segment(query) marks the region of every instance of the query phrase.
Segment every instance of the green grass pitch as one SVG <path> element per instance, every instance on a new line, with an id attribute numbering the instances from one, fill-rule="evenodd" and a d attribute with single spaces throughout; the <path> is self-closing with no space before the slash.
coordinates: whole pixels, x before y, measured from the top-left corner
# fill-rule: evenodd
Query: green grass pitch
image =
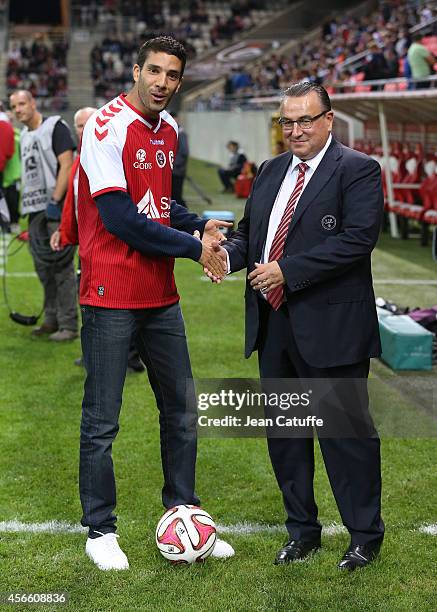
<path id="1" fill-rule="evenodd" d="M 431 437 L 382 438 L 383 489 L 383 515 L 388 531 L 379 561 L 351 575 L 339 572 L 335 566 L 348 544 L 347 533 L 323 537 L 323 549 L 310 560 L 285 567 L 273 566 L 274 554 L 286 536 L 285 530 L 225 535 L 236 549 L 236 556 L 228 561 L 210 560 L 198 566 L 172 567 L 161 557 L 154 543 L 154 528 L 163 511 L 160 500 L 161 477 L 157 411 L 145 374 L 130 374 L 125 385 L 120 431 L 113 450 L 118 488 L 118 527 L 121 545 L 129 557 L 131 568 L 128 572 L 100 572 L 84 554 L 85 534 L 8 533 L 0 529 L 0 591 L 69 592 L 70 602 L 67 609 L 82 611 L 288 611 L 430 611 L 436 609 L 435 537 L 418 531 L 420 525 L 436 523 L 436 443 Z M 0 522 L 16 520 L 30 525 L 55 519 L 77 525 L 81 516 L 77 482 L 80 409 L 84 374 L 72 361 L 81 354 L 79 342 L 62 345 L 30 338 L 30 329 L 12 323 L 2 302 L 0 312 Z M 243 522 L 279 526 L 284 520 L 284 512 L 263 439 L 200 439 L 197 470 L 197 490 L 204 506 L 221 525 L 234 525 Z M 185 260 L 177 262 L 176 277 L 186 324 L 194 375 L 200 378 L 257 377 L 257 359 L 243 359 L 243 272 L 238 281 L 215 286 L 201 280 L 200 265 Z M 376 294 L 410 306 L 427 306 L 437 303 L 436 285 L 407 285 L 382 282 L 409 279 L 437 280 L 437 264 L 432 261 L 430 249 L 420 247 L 417 240 L 397 241 L 383 235 L 373 258 Z M 374 359 L 371 377 L 383 382 L 375 401 L 389 416 L 406 407 L 412 423 L 421 412 L 420 398 L 401 396 L 383 380 L 401 377 Z M 233 210 L 239 219 L 245 202 L 221 194 L 214 167 L 192 160 L 189 173 L 214 201 L 213 208 Z M 13 307 L 30 315 L 37 310 L 42 296 L 36 277 L 27 275 L 9 277 L 8 286 Z M 316 495 L 322 524 L 341 523 L 320 456 L 317 449 Z M 26 248 L 9 260 L 9 272 L 33 272 Z M 184 193 L 193 210 L 200 212 L 208 208 L 188 184 Z M 60 606 L 37 606 L 39 610 L 64 609 Z M 436 369 L 425 377 L 435 377 Z M 434 425 L 428 414 L 431 432 Z"/>

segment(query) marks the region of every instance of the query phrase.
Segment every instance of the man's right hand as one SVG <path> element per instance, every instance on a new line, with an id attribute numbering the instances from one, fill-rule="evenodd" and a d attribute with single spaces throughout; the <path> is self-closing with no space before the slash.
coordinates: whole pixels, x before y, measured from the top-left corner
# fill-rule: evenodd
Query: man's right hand
<path id="1" fill-rule="evenodd" d="M 62 250 L 61 241 L 61 235 L 59 230 L 57 230 L 51 235 L 50 240 L 50 246 L 53 251 L 58 251 Z"/>
<path id="2" fill-rule="evenodd" d="M 202 242 L 202 253 L 199 262 L 203 267 L 205 272 L 211 280 L 218 283 L 223 279 L 226 274 L 227 269 L 226 262 L 226 253 L 218 242 L 212 242 L 211 244 L 207 245 Z"/>

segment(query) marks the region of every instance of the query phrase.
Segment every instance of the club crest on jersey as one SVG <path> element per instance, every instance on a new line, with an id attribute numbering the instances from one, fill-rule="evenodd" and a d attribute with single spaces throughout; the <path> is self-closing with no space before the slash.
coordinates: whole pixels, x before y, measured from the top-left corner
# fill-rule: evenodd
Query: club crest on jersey
<path id="1" fill-rule="evenodd" d="M 156 206 L 153 194 L 149 188 L 143 197 L 137 205 L 138 213 L 145 214 L 148 218 L 152 219 L 156 219 L 160 218 L 160 214 Z"/>
<path id="2" fill-rule="evenodd" d="M 174 153 L 171 149 L 171 151 L 169 151 L 169 163 L 172 170 L 173 170 L 174 158 Z"/>
<path id="3" fill-rule="evenodd" d="M 153 167 L 151 162 L 145 162 L 146 158 L 146 151 L 143 149 L 138 149 L 136 153 L 136 162 L 134 162 L 133 167 L 137 169 L 142 169 L 149 170 Z"/>
<path id="4" fill-rule="evenodd" d="M 159 150 L 156 151 L 156 161 L 159 167 L 162 168 L 166 165 L 166 157 L 163 151 L 159 149 Z"/>

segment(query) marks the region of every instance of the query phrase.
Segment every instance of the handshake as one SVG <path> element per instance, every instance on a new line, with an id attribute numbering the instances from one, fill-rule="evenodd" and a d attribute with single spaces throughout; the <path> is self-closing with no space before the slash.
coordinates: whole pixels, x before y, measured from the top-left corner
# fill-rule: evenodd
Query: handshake
<path id="1" fill-rule="evenodd" d="M 225 236 L 220 232 L 219 228 L 228 227 L 232 227 L 232 223 L 210 219 L 205 226 L 203 236 L 201 240 L 202 244 L 202 252 L 198 261 L 203 267 L 205 273 L 213 282 L 220 283 L 227 273 L 227 257 L 226 252 L 220 244 L 226 240 Z M 200 240 L 200 233 L 196 230 L 193 235 Z"/>

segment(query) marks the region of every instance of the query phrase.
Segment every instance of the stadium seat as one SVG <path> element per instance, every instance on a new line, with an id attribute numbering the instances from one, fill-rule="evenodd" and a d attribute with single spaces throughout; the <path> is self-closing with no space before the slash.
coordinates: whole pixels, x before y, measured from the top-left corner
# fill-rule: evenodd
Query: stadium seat
<path id="1" fill-rule="evenodd" d="M 235 181 L 234 190 L 236 197 L 241 198 L 246 198 L 249 196 L 250 192 L 256 173 L 256 165 L 252 162 L 246 161 L 243 166 L 242 171 Z"/>

